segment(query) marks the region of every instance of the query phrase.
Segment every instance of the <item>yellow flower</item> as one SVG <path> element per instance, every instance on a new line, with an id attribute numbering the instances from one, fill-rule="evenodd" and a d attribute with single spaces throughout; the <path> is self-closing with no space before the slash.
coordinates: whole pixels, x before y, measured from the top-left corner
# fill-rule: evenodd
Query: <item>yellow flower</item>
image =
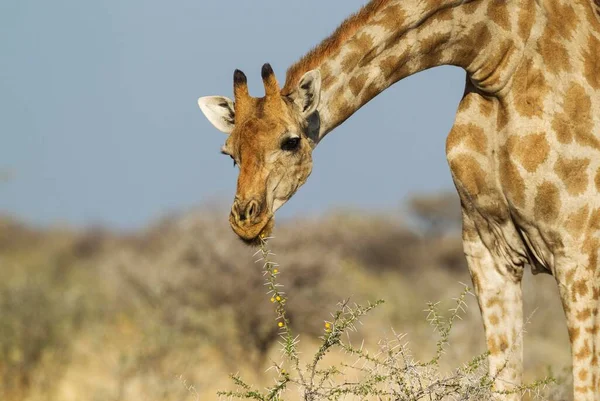
<path id="1" fill-rule="evenodd" d="M 285 326 L 284 325 L 284 323 L 282 322 L 278 322 L 278 326 L 281 327 Z"/>
<path id="2" fill-rule="evenodd" d="M 271 302 L 275 302 L 275 298 L 271 297 L 270 300 Z"/>
<path id="3" fill-rule="evenodd" d="M 273 273 L 276 274 L 278 273 L 278 269 L 273 269 Z"/>
<path id="4" fill-rule="evenodd" d="M 331 324 L 328 322 L 325 323 L 325 328 L 328 329 L 331 327 Z"/>
<path id="5" fill-rule="evenodd" d="M 287 374 L 286 373 L 285 369 L 281 369 L 281 374 L 283 375 Z"/>
<path id="6" fill-rule="evenodd" d="M 275 299 L 278 301 L 281 301 L 281 297 L 278 295 L 278 297 L 277 295 Z"/>

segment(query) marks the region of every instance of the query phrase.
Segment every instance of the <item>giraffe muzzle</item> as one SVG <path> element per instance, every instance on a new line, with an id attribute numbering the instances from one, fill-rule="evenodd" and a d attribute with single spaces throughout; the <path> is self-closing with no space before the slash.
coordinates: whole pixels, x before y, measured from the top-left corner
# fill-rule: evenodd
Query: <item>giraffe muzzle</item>
<path id="1" fill-rule="evenodd" d="M 268 234 L 273 225 L 272 223 L 273 219 L 271 214 L 265 212 L 265 208 L 261 206 L 261 204 L 257 199 L 244 200 L 236 199 L 233 203 L 229 219 L 233 231 L 244 241 L 248 243 L 258 243 L 260 234 Z"/>

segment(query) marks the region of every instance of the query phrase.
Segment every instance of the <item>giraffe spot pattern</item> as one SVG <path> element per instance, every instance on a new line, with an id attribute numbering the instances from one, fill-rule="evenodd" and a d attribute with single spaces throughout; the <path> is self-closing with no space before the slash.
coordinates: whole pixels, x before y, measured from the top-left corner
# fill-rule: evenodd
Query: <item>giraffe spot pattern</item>
<path id="1" fill-rule="evenodd" d="M 587 171 L 590 161 L 589 159 L 573 159 L 559 158 L 554 167 L 556 173 L 563 182 L 569 194 L 573 196 L 582 194 L 588 188 L 588 173 Z"/>
<path id="2" fill-rule="evenodd" d="M 600 246 L 600 241 L 594 237 L 589 236 L 584 239 L 583 243 L 582 248 L 583 253 L 587 254 L 588 260 L 587 268 L 593 272 L 597 269 L 598 259 L 598 249 Z"/>
<path id="3" fill-rule="evenodd" d="M 537 134 L 530 134 L 523 137 L 513 136 L 509 137 L 507 143 L 507 152 L 513 157 L 529 172 L 535 172 L 540 165 L 547 159 L 549 153 L 550 147 L 543 133 Z"/>
<path id="4" fill-rule="evenodd" d="M 479 109 L 481 114 L 486 117 L 490 117 L 493 112 L 495 108 L 495 104 L 492 100 L 487 98 L 481 97 L 479 104 Z"/>
<path id="5" fill-rule="evenodd" d="M 479 164 L 473 157 L 466 155 L 460 155 L 450 160 L 450 168 L 458 184 L 464 188 L 469 195 L 474 196 L 483 193 L 487 190 L 486 174 L 485 173 Z"/>
<path id="6" fill-rule="evenodd" d="M 547 181 L 538 186 L 535 198 L 534 211 L 534 215 L 536 219 L 547 223 L 552 223 L 557 219 L 561 204 L 559 191 L 556 185 Z"/>
<path id="7" fill-rule="evenodd" d="M 588 220 L 589 212 L 590 214 L 589 206 L 585 204 L 580 210 L 569 215 L 566 220 L 565 227 L 568 233 L 574 238 L 579 238 L 582 234 Z"/>
<path id="8" fill-rule="evenodd" d="M 588 37 L 587 45 L 587 49 L 584 54 L 584 75 L 587 81 L 592 88 L 596 89 L 600 89 L 600 74 L 599 70 L 600 56 L 600 40 L 590 34 Z"/>
<path id="9" fill-rule="evenodd" d="M 446 149 L 447 153 L 454 148 L 464 142 L 465 147 L 480 154 L 485 154 L 487 147 L 487 138 L 482 128 L 472 123 L 467 124 L 456 124 L 452 129 L 446 141 Z"/>
<path id="10" fill-rule="evenodd" d="M 523 207 L 525 202 L 525 183 L 517 167 L 511 159 L 505 149 L 501 150 L 500 157 L 501 155 L 500 162 L 501 166 L 500 171 L 500 180 L 502 186 L 509 196 L 510 200 L 518 207 Z"/>
<path id="11" fill-rule="evenodd" d="M 348 83 L 351 92 L 354 96 L 358 96 L 361 91 L 365 85 L 366 81 L 367 81 L 368 75 L 365 73 L 358 75 L 351 78 Z"/>
<path id="12" fill-rule="evenodd" d="M 535 0 L 521 0 L 521 6 L 519 12 L 517 24 L 518 29 L 517 32 L 522 41 L 526 41 L 530 34 L 533 24 L 535 21 Z"/>
<path id="13" fill-rule="evenodd" d="M 507 39 L 498 44 L 495 45 L 493 52 L 487 53 L 487 57 L 486 61 L 473 75 L 479 82 L 480 87 L 498 87 L 501 78 L 506 76 L 506 70 L 513 56 L 517 54 L 517 51 L 512 40 Z"/>
<path id="14" fill-rule="evenodd" d="M 540 69 L 534 66 L 531 59 L 528 59 L 516 70 L 513 82 L 514 106 L 517 112 L 524 117 L 541 117 L 543 113 L 543 105 L 541 101 L 550 91 L 546 78 Z"/>
<path id="15" fill-rule="evenodd" d="M 571 288 L 571 291 L 572 301 L 576 303 L 579 297 L 584 297 L 588 294 L 589 290 L 587 283 L 587 280 L 583 279 L 574 282 Z"/>
<path id="16" fill-rule="evenodd" d="M 556 133 L 557 139 L 564 144 L 572 143 L 575 139 L 580 145 L 587 146 L 600 150 L 600 140 L 592 134 L 593 124 L 593 118 L 591 114 L 591 99 L 582 86 L 578 84 L 573 84 L 567 91 L 563 103 L 563 111 L 555 114 L 552 124 L 552 128 Z"/>
<path id="17" fill-rule="evenodd" d="M 395 81 L 401 77 L 410 75 L 410 69 L 409 65 L 405 62 L 403 55 L 398 56 L 392 55 L 385 58 L 380 62 L 379 67 L 383 76 L 385 77 L 386 81 Z"/>
<path id="18" fill-rule="evenodd" d="M 580 328 L 578 327 L 569 327 L 568 330 L 570 341 L 571 343 L 575 343 L 578 338 L 579 338 L 580 332 Z"/>
<path id="19" fill-rule="evenodd" d="M 558 34 L 554 25 L 546 25 L 543 33 L 538 40 L 538 50 L 544 61 L 544 66 L 550 72 L 555 75 L 561 72 L 571 70 L 570 57 L 566 47 L 558 38 Z"/>
<path id="20" fill-rule="evenodd" d="M 385 8 L 383 13 L 383 17 L 375 22 L 378 25 L 389 31 L 396 30 L 403 22 L 407 18 L 404 10 L 399 4 L 395 4 Z"/>
<path id="21" fill-rule="evenodd" d="M 555 30 L 558 37 L 571 40 L 579 24 L 579 20 L 578 16 L 570 2 L 566 2 L 562 3 L 558 1 L 546 2 L 545 6 L 552 15 L 560 15 L 560 20 L 553 20 L 550 24 L 553 30 Z"/>
<path id="22" fill-rule="evenodd" d="M 507 2 L 502 1 L 500 2 L 491 1 L 488 5 L 487 12 L 488 17 L 504 30 L 508 31 L 511 27 L 507 6 Z"/>
<path id="23" fill-rule="evenodd" d="M 453 58 L 455 63 L 459 63 L 465 60 L 471 60 L 491 42 L 492 36 L 489 28 L 485 22 L 479 22 L 474 25 L 464 37 L 464 39 L 457 44 L 457 48 L 453 52 Z"/>
<path id="24" fill-rule="evenodd" d="M 595 185 L 598 192 L 600 192 L 600 168 L 599 168 L 596 173 L 595 178 Z"/>

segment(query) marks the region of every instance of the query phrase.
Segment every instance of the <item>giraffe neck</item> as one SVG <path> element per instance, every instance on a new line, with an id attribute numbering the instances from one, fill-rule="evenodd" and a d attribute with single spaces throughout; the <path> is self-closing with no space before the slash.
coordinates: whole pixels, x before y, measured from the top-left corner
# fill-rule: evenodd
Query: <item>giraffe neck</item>
<path id="1" fill-rule="evenodd" d="M 439 65 L 453 65 L 463 67 L 480 90 L 493 94 L 501 92 L 517 65 L 528 33 L 522 30 L 531 30 L 531 25 L 523 27 L 512 17 L 519 12 L 509 12 L 508 8 L 519 4 L 505 5 L 510 1 L 479 0 L 468 2 L 463 0 L 419 1 L 413 0 L 379 0 L 370 2 L 365 8 L 342 24 L 332 36 L 324 41 L 288 70 L 284 92 L 295 86 L 303 72 L 316 68 L 320 70 L 322 78 L 322 87 L 320 104 L 318 109 L 320 120 L 318 141 L 374 97 L 399 80 L 420 71 Z M 514 30 L 519 30 L 519 34 L 510 34 Z"/>

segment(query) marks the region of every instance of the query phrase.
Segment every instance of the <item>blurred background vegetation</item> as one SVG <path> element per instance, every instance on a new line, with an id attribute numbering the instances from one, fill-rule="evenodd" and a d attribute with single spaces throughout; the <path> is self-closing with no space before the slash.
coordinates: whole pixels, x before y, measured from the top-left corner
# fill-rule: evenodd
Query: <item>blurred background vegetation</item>
<path id="1" fill-rule="evenodd" d="M 228 374 L 238 372 L 257 385 L 265 380 L 264 370 L 280 356 L 275 316 L 265 291 L 259 265 L 254 264 L 253 250 L 236 239 L 227 224 L 227 211 L 209 204 L 194 210 L 167 217 L 137 233 L 122 233 L 99 228 L 77 230 L 63 227 L 35 228 L 5 216 L 0 218 L 0 400 L 174 400 L 215 399 L 215 392 L 230 387 Z M 357 302 L 382 298 L 387 302 L 366 319 L 356 336 L 371 345 L 390 334 L 391 328 L 407 334 L 416 358 L 427 358 L 435 350 L 435 336 L 423 313 L 427 301 L 449 300 L 470 280 L 461 247 L 459 205 L 454 193 L 414 196 L 401 211 L 373 213 L 360 210 L 341 209 L 306 219 L 280 221 L 269 245 L 281 267 L 281 279 L 289 296 L 288 311 L 294 330 L 301 334 L 300 350 L 312 347 L 338 301 L 348 297 Z M 552 277 L 525 275 L 526 316 L 531 316 L 525 337 L 526 378 L 542 377 L 551 369 L 556 373 L 569 364 L 569 349 L 564 319 Z M 483 332 L 475 299 L 471 297 L 465 320 L 457 324 L 452 335 L 448 358 L 455 366 L 484 351 Z"/>

